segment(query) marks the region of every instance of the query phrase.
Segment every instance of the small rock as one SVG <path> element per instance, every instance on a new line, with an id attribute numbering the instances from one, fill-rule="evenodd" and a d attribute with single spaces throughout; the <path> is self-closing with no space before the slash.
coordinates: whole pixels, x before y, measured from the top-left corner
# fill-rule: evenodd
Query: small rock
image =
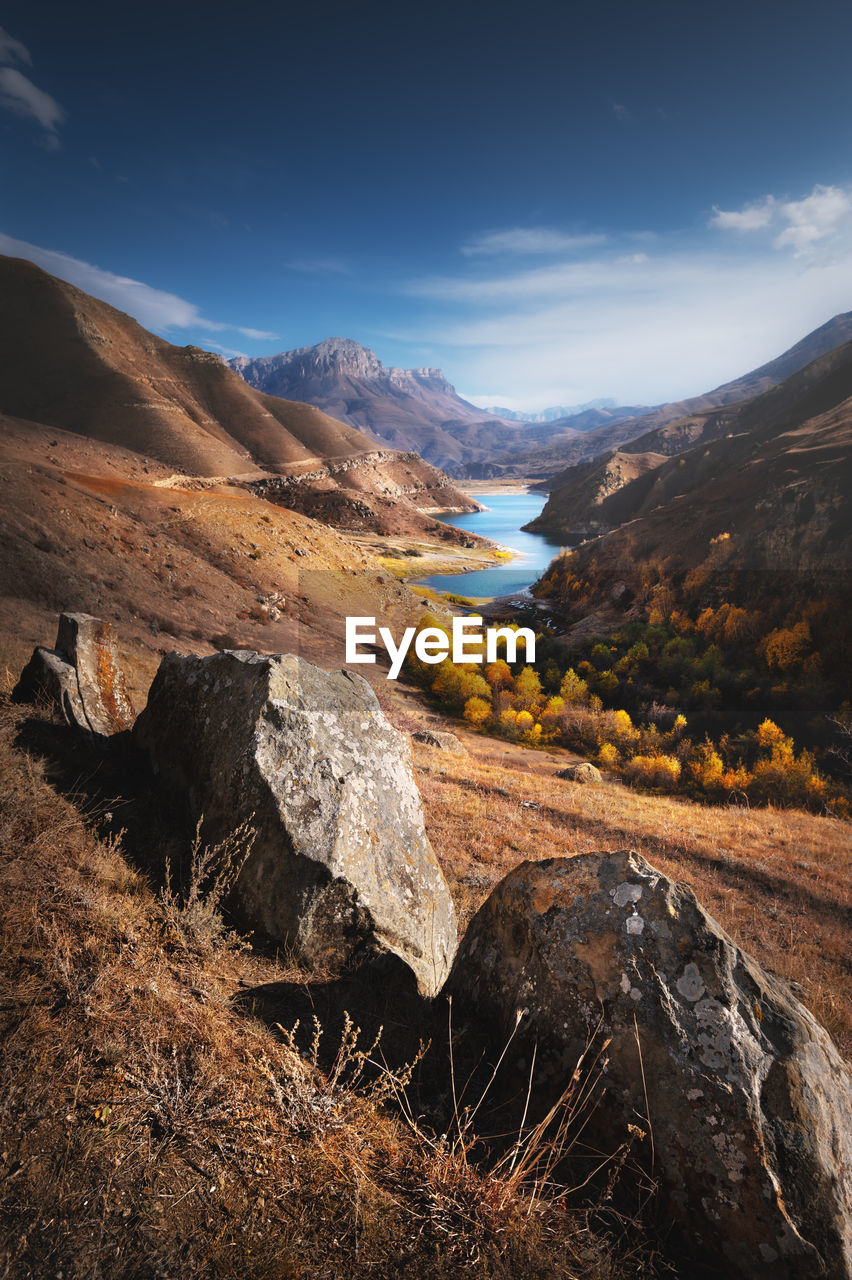
<path id="1" fill-rule="evenodd" d="M 454 733 L 427 729 L 413 731 L 411 736 L 414 741 L 433 748 L 460 755 L 468 755 L 467 749 L 458 737 Z"/>
<path id="2" fill-rule="evenodd" d="M 21 702 L 33 701 L 38 695 L 46 697 L 60 708 L 68 723 L 96 737 L 105 738 L 129 729 L 133 725 L 134 713 L 116 651 L 114 631 L 110 624 L 88 614 L 62 613 L 60 617 L 55 650 L 36 647 L 13 692 L 13 700 Z"/>
<path id="3" fill-rule="evenodd" d="M 569 766 L 559 771 L 556 776 L 561 779 L 570 780 L 580 784 L 591 785 L 597 785 L 603 783 L 603 778 L 599 769 L 589 762 L 581 762 L 581 763 Z"/>

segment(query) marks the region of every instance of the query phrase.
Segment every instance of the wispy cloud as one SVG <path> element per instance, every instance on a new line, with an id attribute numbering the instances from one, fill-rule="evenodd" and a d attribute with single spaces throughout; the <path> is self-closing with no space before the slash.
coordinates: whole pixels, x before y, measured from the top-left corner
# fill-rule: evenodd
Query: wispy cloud
<path id="1" fill-rule="evenodd" d="M 284 265 L 286 269 L 307 274 L 324 275 L 351 275 L 351 269 L 347 264 L 340 260 L 332 258 L 305 258 L 288 261 Z"/>
<path id="2" fill-rule="evenodd" d="M 527 228 L 513 228 L 485 233 L 471 239 L 462 248 L 462 253 L 468 256 L 479 256 L 508 254 L 527 255 L 550 255 L 573 252 L 604 243 L 607 237 L 599 233 L 579 234 L 567 234 L 547 227 L 531 227 Z"/>
<path id="3" fill-rule="evenodd" d="M 611 106 L 612 114 L 619 120 L 623 122 L 627 121 L 631 119 L 631 113 L 627 106 L 618 102 L 612 102 Z"/>
<path id="4" fill-rule="evenodd" d="M 240 333 L 244 336 L 254 340 L 272 340 L 278 337 L 278 333 L 242 326 L 235 326 L 235 331 Z M 233 326 L 221 325 L 220 328 L 228 328 Z"/>
<path id="5" fill-rule="evenodd" d="M 65 111 L 55 99 L 40 89 L 30 80 L 14 67 L 0 67 L 0 107 L 19 116 L 36 120 L 45 131 L 46 139 L 52 146 L 59 146 L 58 131 L 59 127 L 65 120 Z"/>
<path id="6" fill-rule="evenodd" d="M 218 343 L 208 340 L 205 345 L 209 348 L 220 353 L 224 356 L 229 358 L 240 357 L 250 359 L 251 357 L 246 353 L 240 350 L 224 346 Z"/>
<path id="7" fill-rule="evenodd" d="M 154 288 L 142 282 L 110 272 L 72 256 L 29 243 L 0 233 L 0 253 L 29 260 L 54 275 L 131 315 L 145 327 L 159 331 L 194 328 L 212 332 L 233 331 L 255 340 L 271 340 L 278 336 L 274 333 L 207 319 L 196 305 L 174 294 Z"/>
<path id="8" fill-rule="evenodd" d="M 615 285 L 630 290 L 637 286 L 644 289 L 646 276 L 637 274 L 635 268 L 649 263 L 648 254 L 641 253 L 611 258 L 592 258 L 577 262 L 556 263 L 526 271 L 481 278 L 461 276 L 428 277 L 410 281 L 405 288 L 411 296 L 437 300 L 474 303 L 535 302 L 592 292 Z"/>
<path id="9" fill-rule="evenodd" d="M 24 44 L 12 36 L 0 26 L 0 63 L 22 62 L 28 65 L 32 65 L 32 59 L 29 51 Z"/>
<path id="10" fill-rule="evenodd" d="M 822 242 L 832 240 L 852 232 L 852 192 L 848 188 L 818 184 L 808 196 L 794 200 L 768 195 L 761 200 L 745 206 L 742 210 L 726 211 L 715 208 L 709 225 L 725 230 L 744 231 L 757 231 L 771 228 L 775 233 L 773 243 L 776 249 L 791 248 L 797 257 L 805 256 Z"/>
<path id="11" fill-rule="evenodd" d="M 758 230 L 770 226 L 776 211 L 776 202 L 774 196 L 767 196 L 762 200 L 745 206 L 741 211 L 726 211 L 715 207 L 709 225 L 725 230 L 744 231 Z"/>
<path id="12" fill-rule="evenodd" d="M 416 347 L 428 343 L 452 380 L 470 398 L 533 409 L 612 396 L 624 403 L 652 403 L 699 393 L 764 363 L 838 312 L 848 310 L 852 296 L 852 196 L 844 188 L 824 186 L 800 198 L 766 197 L 740 210 L 714 212 L 710 230 L 660 234 L 652 239 L 613 232 L 597 250 L 526 267 L 494 259 L 485 275 L 481 264 L 462 257 L 457 272 L 410 280 L 403 286 L 407 295 L 423 301 L 423 322 L 393 336 Z"/>
<path id="13" fill-rule="evenodd" d="M 36 85 L 14 66 L 2 65 L 0 69 L 0 108 L 21 117 L 35 120 L 44 130 L 41 142 L 51 150 L 59 147 L 59 128 L 65 120 L 65 111 L 55 99 Z M 28 48 L 0 27 L 0 63 L 6 64 L 20 62 L 31 65 L 32 59 Z"/>

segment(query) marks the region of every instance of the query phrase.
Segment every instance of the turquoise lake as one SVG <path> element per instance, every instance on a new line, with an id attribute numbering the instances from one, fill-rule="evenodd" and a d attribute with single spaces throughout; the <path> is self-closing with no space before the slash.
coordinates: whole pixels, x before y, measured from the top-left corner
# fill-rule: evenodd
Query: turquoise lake
<path id="1" fill-rule="evenodd" d="M 517 558 L 498 567 L 453 574 L 437 574 L 418 580 L 436 590 L 468 596 L 489 598 L 518 592 L 530 586 L 537 580 L 563 544 L 537 534 L 524 532 L 521 527 L 541 513 L 547 495 L 535 493 L 516 494 L 473 494 L 487 509 L 480 512 L 439 516 L 442 521 L 490 539 L 514 551 Z"/>

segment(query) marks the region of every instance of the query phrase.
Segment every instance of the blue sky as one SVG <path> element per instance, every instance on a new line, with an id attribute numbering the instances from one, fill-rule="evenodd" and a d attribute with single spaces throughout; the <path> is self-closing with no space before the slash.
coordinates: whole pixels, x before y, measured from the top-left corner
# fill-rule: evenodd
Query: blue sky
<path id="1" fill-rule="evenodd" d="M 462 393 L 481 402 L 533 409 L 610 395 L 625 403 L 650 403 L 702 391 L 762 363 L 852 302 L 852 79 L 848 73 L 852 6 L 830 0 L 733 3 L 469 3 L 197 6 L 30 5 L 6 4 L 0 44 L 0 251 L 26 256 L 120 307 L 171 341 L 259 355 L 345 335 L 373 347 L 386 364 L 439 365 Z"/>

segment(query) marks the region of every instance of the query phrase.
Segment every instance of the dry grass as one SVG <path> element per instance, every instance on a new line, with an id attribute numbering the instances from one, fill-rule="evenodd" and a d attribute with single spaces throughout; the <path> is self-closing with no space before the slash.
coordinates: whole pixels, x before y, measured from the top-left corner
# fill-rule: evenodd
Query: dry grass
<path id="1" fill-rule="evenodd" d="M 787 810 L 705 807 L 683 799 L 641 794 L 611 779 L 602 787 L 588 787 L 555 778 L 557 765 L 542 754 L 464 734 L 473 756 L 468 760 L 417 746 L 416 759 L 430 837 L 466 922 L 496 882 L 521 861 L 633 847 L 666 874 L 689 885 L 706 908 L 766 968 L 797 984 L 797 994 L 832 1034 L 844 1054 L 852 1057 L 852 893 L 850 886 L 852 827 L 846 822 Z"/>
<path id="2" fill-rule="evenodd" d="M 155 894 L 114 842 L 97 841 L 74 808 L 47 784 L 40 765 L 14 747 L 15 723 L 11 710 L 0 704 L 0 827 L 4 853 L 0 875 L 3 1058 L 0 1073 L 0 1272 L 5 1277 L 231 1277 L 284 1280 L 290 1277 L 487 1277 L 596 1278 L 652 1274 L 647 1252 L 633 1256 L 592 1233 L 587 1217 L 554 1199 L 532 1196 L 522 1179 L 481 1172 L 444 1141 L 425 1138 L 382 1106 L 382 1097 L 402 1086 L 384 1073 L 368 1085 L 355 1080 L 363 1063 L 351 1030 L 331 1072 L 298 1054 L 294 1041 L 239 1011 L 232 998 L 239 990 L 298 975 L 248 950 L 201 915 L 180 919 L 191 900 Z"/>

